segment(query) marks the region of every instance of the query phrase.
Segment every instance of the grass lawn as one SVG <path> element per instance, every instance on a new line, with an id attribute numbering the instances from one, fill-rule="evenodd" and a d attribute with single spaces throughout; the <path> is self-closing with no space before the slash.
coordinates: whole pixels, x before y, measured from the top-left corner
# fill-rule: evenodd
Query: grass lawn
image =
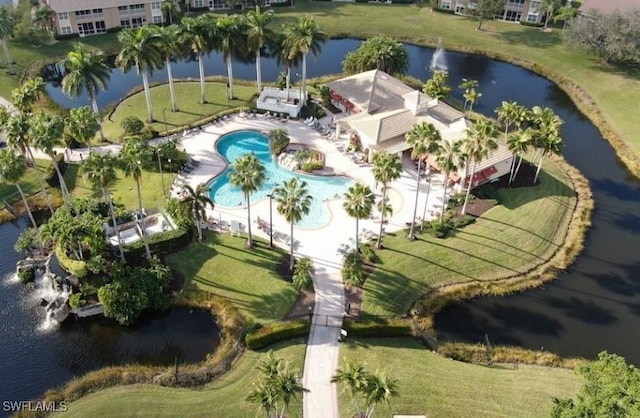
<path id="1" fill-rule="evenodd" d="M 493 281 L 499 278 L 525 272 L 548 257 L 562 244 L 567 225 L 576 199 L 569 180 L 555 163 L 547 161 L 541 175 L 541 185 L 527 189 L 511 190 L 504 189 L 500 191 L 502 204 L 491 209 L 474 223 L 455 233 L 455 236 L 445 239 L 434 238 L 424 232 L 417 241 L 409 241 L 402 232 L 385 238 L 384 243 L 386 249 L 378 252 L 382 262 L 367 280 L 365 286 L 363 309 L 367 314 L 382 315 L 403 315 L 407 313 L 416 298 L 427 293 L 432 286 L 448 283 L 475 280 Z"/>
<path id="2" fill-rule="evenodd" d="M 256 416 L 257 406 L 245 400 L 259 376 L 256 370 L 258 360 L 265 356 L 265 352 L 246 351 L 230 371 L 210 384 L 197 390 L 187 389 L 177 389 L 152 385 L 137 385 L 119 386 L 88 395 L 70 404 L 69 410 L 59 415 L 66 417 L 85 417 L 89 412 L 94 413 L 99 410 L 101 415 L 111 417 L 149 416 L 154 417 L 204 417 L 231 418 Z M 299 376 L 301 376 L 306 344 L 303 340 L 294 340 L 290 342 L 272 347 L 275 356 L 287 360 L 292 368 L 299 370 Z M 292 418 L 302 417 L 302 404 L 300 399 L 291 403 L 287 417 Z"/>
<path id="3" fill-rule="evenodd" d="M 40 191 L 40 187 L 35 169 L 29 168 L 22 177 L 19 182 L 19 184 L 26 196 Z M 15 185 L 2 182 L 0 184 L 0 201 L 5 199 L 11 203 L 22 199 L 21 198 Z M 45 177 L 51 165 L 51 161 L 45 160 L 36 160 L 36 163 L 41 174 Z"/>
<path id="4" fill-rule="evenodd" d="M 390 406 L 382 405 L 376 408 L 375 416 L 389 417 L 393 414 L 419 414 L 438 418 L 479 417 L 548 417 L 552 404 L 552 397 L 566 398 L 575 396 L 584 381 L 571 370 L 538 366 L 521 365 L 515 370 L 510 366 L 495 365 L 491 367 L 459 362 L 436 355 L 412 339 L 364 339 L 357 341 L 348 341 L 341 346 L 341 367 L 348 361 L 363 361 L 371 372 L 378 370 L 398 381 L 398 397 L 393 398 Z M 356 409 L 348 393 L 343 393 L 339 396 L 341 416 L 350 418 Z"/>
<path id="5" fill-rule="evenodd" d="M 208 102 L 204 104 L 199 104 L 200 94 L 200 82 L 180 82 L 175 84 L 177 112 L 172 112 L 168 83 L 151 88 L 151 92 L 154 121 L 149 125 L 154 129 L 161 132 L 182 126 L 186 126 L 231 107 L 246 106 L 250 104 L 251 97 L 257 93 L 255 86 L 234 85 L 234 93 L 235 99 L 228 102 L 226 92 L 226 84 L 218 82 L 207 82 L 205 96 Z M 122 102 L 108 119 L 104 118 L 103 129 L 105 136 L 113 141 L 119 141 L 123 133 L 120 125 L 123 119 L 129 116 L 135 116 L 146 122 L 147 118 L 147 110 L 144 92 L 140 92 L 131 96 Z"/>
<path id="6" fill-rule="evenodd" d="M 277 265 L 283 254 L 280 250 L 270 250 L 262 241 L 257 241 L 259 245 L 251 250 L 245 249 L 246 237 L 233 237 L 227 234 L 220 234 L 206 231 L 206 239 L 201 243 L 195 242 L 181 252 L 170 255 L 167 261 L 171 267 L 183 273 L 186 278 L 185 286 L 217 294 L 231 301 L 247 318 L 264 324 L 281 319 L 289 312 L 296 300 L 297 293 L 291 284 L 279 278 L 275 271 Z"/>

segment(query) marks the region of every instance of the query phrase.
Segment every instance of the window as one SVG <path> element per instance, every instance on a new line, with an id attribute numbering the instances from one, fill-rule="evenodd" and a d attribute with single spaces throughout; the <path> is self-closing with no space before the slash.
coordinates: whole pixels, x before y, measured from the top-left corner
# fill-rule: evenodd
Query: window
<path id="1" fill-rule="evenodd" d="M 133 14 L 136 13 L 144 13 L 144 4 L 134 4 L 129 6 L 129 13 Z"/>
<path id="2" fill-rule="evenodd" d="M 91 18 L 92 14 L 91 10 L 79 10 L 74 12 L 76 19 L 80 20 L 85 19 Z"/>
<path id="3" fill-rule="evenodd" d="M 444 0 L 443 2 L 442 0 L 441 7 L 443 9 L 450 10 L 451 8 L 451 1 L 449 0 Z"/>
<path id="4" fill-rule="evenodd" d="M 512 22 L 516 22 L 521 20 L 522 13 L 518 11 L 508 10 L 505 15 L 504 20 Z"/>
<path id="5" fill-rule="evenodd" d="M 128 14 L 129 13 L 128 8 L 128 6 L 118 6 L 118 10 L 120 15 Z"/>
<path id="6" fill-rule="evenodd" d="M 95 33 L 95 30 L 93 22 L 89 22 L 85 23 L 81 23 L 77 25 L 80 36 L 90 35 Z"/>
<path id="7" fill-rule="evenodd" d="M 96 21 L 95 24 L 95 31 L 97 34 L 106 33 L 106 26 L 104 21 Z"/>
<path id="8" fill-rule="evenodd" d="M 534 11 L 538 9 L 541 3 L 540 1 L 534 0 L 532 2 L 531 0 L 530 9 L 532 11 Z"/>
<path id="9" fill-rule="evenodd" d="M 69 18 L 68 12 L 61 12 L 59 13 L 58 14 L 58 19 L 61 20 L 68 20 Z"/>
<path id="10" fill-rule="evenodd" d="M 163 16 L 161 15 L 154 15 L 152 18 L 152 23 L 157 24 L 162 24 L 163 22 Z"/>
<path id="11" fill-rule="evenodd" d="M 68 35 L 73 33 L 72 31 L 72 27 L 70 26 L 62 26 L 60 29 L 60 33 L 63 35 Z"/>
<path id="12" fill-rule="evenodd" d="M 151 8 L 154 10 L 162 9 L 161 8 L 161 3 L 159 2 L 152 2 L 151 4 Z"/>
<path id="13" fill-rule="evenodd" d="M 203 0 L 194 0 L 193 5 L 193 7 L 204 7 L 204 5 Z"/>
<path id="14" fill-rule="evenodd" d="M 131 27 L 131 23 L 129 19 L 121 19 L 120 22 L 120 26 L 123 28 L 130 29 Z"/>
<path id="15" fill-rule="evenodd" d="M 92 12 L 95 18 L 96 17 L 101 17 L 105 14 L 103 14 L 103 9 L 101 8 L 97 8 L 99 9 L 93 9 Z"/>
<path id="16" fill-rule="evenodd" d="M 525 0 L 509 0 L 507 3 L 507 7 L 510 8 L 516 9 L 520 9 L 524 8 L 524 6 Z"/>
<path id="17" fill-rule="evenodd" d="M 538 13 L 529 13 L 527 16 L 527 22 L 536 23 L 538 22 Z"/>
<path id="18" fill-rule="evenodd" d="M 140 17 L 138 18 L 132 18 L 131 21 L 131 28 L 134 29 L 145 24 L 146 22 L 146 18 L 144 17 Z"/>

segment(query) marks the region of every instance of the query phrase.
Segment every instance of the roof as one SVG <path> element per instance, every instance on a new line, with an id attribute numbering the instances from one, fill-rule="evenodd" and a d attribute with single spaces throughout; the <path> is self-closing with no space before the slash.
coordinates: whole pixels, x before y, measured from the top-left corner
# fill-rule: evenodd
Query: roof
<path id="1" fill-rule="evenodd" d="M 101 8 L 108 8 L 134 4 L 148 4 L 155 0 L 77 0 L 48 0 L 47 3 L 55 12 L 60 12 L 82 10 Z"/>
<path id="2" fill-rule="evenodd" d="M 364 113 L 358 114 L 362 116 L 355 118 L 349 118 L 348 122 L 350 126 L 366 136 L 370 141 L 370 145 L 378 144 L 385 141 L 398 136 L 402 136 L 411 129 L 416 122 L 415 116 L 408 109 L 399 109 L 373 115 Z"/>
<path id="3" fill-rule="evenodd" d="M 617 11 L 623 13 L 636 10 L 640 10 L 640 2 L 637 0 L 585 0 L 580 7 L 580 12 L 584 14 L 593 14 L 593 12 L 598 12 L 601 14 L 611 14 Z"/>

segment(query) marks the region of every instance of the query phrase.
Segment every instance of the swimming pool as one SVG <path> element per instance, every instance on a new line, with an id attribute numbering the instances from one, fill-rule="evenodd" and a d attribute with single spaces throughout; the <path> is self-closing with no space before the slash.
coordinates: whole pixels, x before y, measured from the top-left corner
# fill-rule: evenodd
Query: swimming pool
<path id="1" fill-rule="evenodd" d="M 329 220 L 329 213 L 325 200 L 336 197 L 340 197 L 346 192 L 352 181 L 346 177 L 334 176 L 314 176 L 295 173 L 281 167 L 272 161 L 269 149 L 268 139 L 264 134 L 254 131 L 237 131 L 225 135 L 216 142 L 216 150 L 221 155 L 231 164 L 240 156 L 252 152 L 262 161 L 266 170 L 265 175 L 267 179 L 261 188 L 250 196 L 252 202 L 267 198 L 269 193 L 283 182 L 293 177 L 299 178 L 307 182 L 309 193 L 313 198 L 309 213 L 296 226 L 307 228 L 315 228 L 326 224 Z M 244 197 L 240 188 L 232 186 L 229 182 L 229 168 L 210 183 L 210 195 L 215 204 L 224 207 L 239 207 L 245 205 Z"/>

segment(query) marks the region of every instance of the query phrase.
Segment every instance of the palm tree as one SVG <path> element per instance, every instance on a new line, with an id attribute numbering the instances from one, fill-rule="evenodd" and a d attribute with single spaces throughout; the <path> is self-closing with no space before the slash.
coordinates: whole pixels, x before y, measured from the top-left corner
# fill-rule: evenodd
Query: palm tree
<path id="1" fill-rule="evenodd" d="M 224 63 L 226 64 L 228 77 L 228 98 L 233 100 L 233 77 L 232 54 L 234 51 L 243 50 L 244 46 L 244 42 L 246 35 L 242 19 L 237 15 L 223 15 L 216 20 L 216 30 L 217 48 L 222 54 Z"/>
<path id="2" fill-rule="evenodd" d="M 545 31 L 548 27 L 548 23 L 555 15 L 557 10 L 561 7 L 560 0 L 541 0 L 540 6 L 539 4 L 538 8 L 538 12 L 542 13 L 542 12 L 546 13 L 544 27 Z"/>
<path id="3" fill-rule="evenodd" d="M 13 69 L 12 65 L 14 62 L 7 45 L 7 38 L 12 35 L 14 22 L 13 16 L 9 8 L 5 7 L 0 7 L 0 44 L 2 44 L 3 51 L 8 65 L 9 74 L 13 75 L 16 72 Z"/>
<path id="4" fill-rule="evenodd" d="M 544 156 L 549 153 L 560 154 L 560 148 L 562 144 L 562 139 L 557 129 L 545 129 L 538 131 L 538 134 L 534 138 L 534 142 L 538 148 L 542 150 L 533 183 L 534 184 L 536 183 L 544 161 Z"/>
<path id="5" fill-rule="evenodd" d="M 468 116 L 468 118 L 471 114 L 472 110 L 474 104 L 476 104 L 482 95 L 482 93 L 478 92 L 475 88 L 471 88 L 467 91 L 463 95 L 465 99 L 465 103 L 469 103 Z"/>
<path id="6" fill-rule="evenodd" d="M 563 6 L 558 9 L 557 14 L 553 17 L 554 22 L 561 20 L 563 21 L 563 25 L 562 30 L 564 33 L 568 21 L 572 20 L 577 17 L 578 13 L 578 9 L 570 4 L 566 4 L 568 5 Z"/>
<path id="7" fill-rule="evenodd" d="M 43 111 L 31 117 L 31 123 L 29 135 L 33 140 L 33 145 L 44 152 L 51 160 L 58 177 L 61 190 L 64 200 L 71 210 L 73 210 L 72 198 L 67 188 L 66 183 L 59 167 L 54 147 L 61 145 L 64 131 L 64 122 L 61 117 Z"/>
<path id="8" fill-rule="evenodd" d="M 277 399 L 275 391 L 270 382 L 257 382 L 255 387 L 246 398 L 247 401 L 257 404 L 259 410 L 264 412 L 268 418 L 271 418 L 277 410 Z"/>
<path id="9" fill-rule="evenodd" d="M 498 134 L 497 130 L 493 123 L 487 120 L 482 119 L 475 124 L 472 129 L 467 131 L 468 139 L 462 143 L 463 150 L 467 157 L 467 163 L 470 159 L 472 162 L 466 194 L 461 213 L 463 216 L 465 214 L 471 189 L 473 188 L 473 179 L 476 169 L 477 162 L 481 161 L 488 156 L 489 151 L 497 149 L 498 145 L 495 139 Z M 463 182 L 467 179 L 462 179 Z"/>
<path id="10" fill-rule="evenodd" d="M 450 173 L 461 167 L 464 161 L 460 148 L 460 141 L 452 141 L 442 140 L 440 146 L 436 160 L 444 175 L 443 182 L 443 191 L 442 210 L 440 214 L 440 222 L 443 222 L 444 213 L 446 208 L 447 188 Z"/>
<path id="11" fill-rule="evenodd" d="M 307 257 L 303 257 L 295 263 L 294 272 L 292 282 L 293 285 L 298 291 L 311 288 L 313 284 L 313 275 L 315 272 L 315 268 L 311 259 Z"/>
<path id="12" fill-rule="evenodd" d="M 172 112 L 177 112 L 177 108 L 174 87 L 174 83 L 172 71 L 172 64 L 171 60 L 177 55 L 180 55 L 180 43 L 179 41 L 181 29 L 176 25 L 169 25 L 171 26 L 153 28 L 156 32 L 156 36 L 154 43 L 160 54 L 164 58 L 167 71 L 172 108 Z M 175 4 L 171 2 L 170 4 Z"/>
<path id="13" fill-rule="evenodd" d="M 533 106 L 529 115 L 529 119 L 535 130 L 542 132 L 545 134 L 553 134 L 557 136 L 559 135 L 559 128 L 563 122 L 554 112 L 551 108 L 547 107 Z M 533 159 L 532 163 L 534 163 L 544 146 L 538 148 L 535 138 L 541 135 L 534 135 L 534 140 L 533 142 L 537 149 L 536 154 Z"/>
<path id="14" fill-rule="evenodd" d="M 261 61 L 261 49 L 274 37 L 274 33 L 268 26 L 272 19 L 274 14 L 273 10 L 261 11 L 260 7 L 256 6 L 255 10 L 248 11 L 246 15 L 247 34 L 246 32 L 248 50 L 255 52 L 256 66 L 256 76 L 258 92 L 262 92 Z"/>
<path id="15" fill-rule="evenodd" d="M 315 56 L 319 53 L 322 43 L 327 39 L 327 35 L 319 29 L 314 20 L 308 16 L 302 16 L 296 24 L 286 24 L 284 30 L 285 37 L 292 50 L 295 50 L 302 54 L 302 86 L 303 104 L 306 104 L 307 99 L 306 84 L 306 61 L 309 51 Z"/>
<path id="16" fill-rule="evenodd" d="M 184 191 L 186 191 L 186 197 L 181 203 L 191 212 L 195 222 L 198 234 L 198 241 L 203 241 L 201 223 L 206 216 L 206 208 L 209 207 L 214 210 L 214 204 L 209 195 L 209 188 L 203 183 L 199 183 L 195 190 L 189 185 L 184 185 Z"/>
<path id="17" fill-rule="evenodd" d="M 91 109 L 87 106 L 69 109 L 69 115 L 65 120 L 65 125 L 67 132 L 67 137 L 70 137 L 73 141 L 85 144 L 88 144 L 90 153 L 91 153 L 91 140 L 100 129 L 100 125 Z M 66 145 L 69 146 L 71 142 L 70 140 L 66 140 Z"/>
<path id="18" fill-rule="evenodd" d="M 145 248 L 146 259 L 150 261 L 151 255 L 146 230 L 143 217 L 143 209 L 141 193 L 142 166 L 150 154 L 149 148 L 145 142 L 141 140 L 131 140 L 125 144 L 119 155 L 119 165 L 124 172 L 125 176 L 133 178 L 136 183 L 139 207 L 139 214 L 137 218 Z"/>
<path id="19" fill-rule="evenodd" d="M 41 94 L 45 89 L 45 85 L 44 81 L 40 76 L 27 80 L 19 87 L 12 89 L 11 100 L 12 104 L 21 112 L 32 112 L 34 106 L 37 102 Z"/>
<path id="20" fill-rule="evenodd" d="M 179 11 L 178 5 L 176 4 L 174 0 L 163 0 L 161 7 L 164 22 L 168 22 L 170 26 L 173 24 L 174 17 L 178 15 Z"/>
<path id="21" fill-rule="evenodd" d="M 277 203 L 277 209 L 280 214 L 284 216 L 291 226 L 290 240 L 290 270 L 293 270 L 294 264 L 294 240 L 293 236 L 294 224 L 302 219 L 302 217 L 308 214 L 313 197 L 309 194 L 306 182 L 294 177 L 289 180 L 283 182 L 283 184 L 275 189 L 273 193 Z"/>
<path id="22" fill-rule="evenodd" d="M 100 188 L 106 201 L 109 206 L 111 216 L 114 230 L 116 234 L 121 260 L 126 263 L 119 227 L 118 227 L 113 206 L 113 202 L 110 195 L 109 188 L 117 181 L 117 176 L 115 168 L 117 164 L 115 158 L 108 154 L 91 153 L 83 162 L 80 168 L 84 179 L 90 182 L 95 187 Z"/>
<path id="23" fill-rule="evenodd" d="M 111 70 L 105 60 L 102 51 L 98 50 L 88 50 L 88 47 L 82 43 L 77 43 L 61 63 L 65 70 L 65 74 L 62 80 L 62 89 L 65 94 L 73 98 L 78 98 L 85 91 L 93 109 L 94 116 L 99 125 L 100 134 L 102 139 L 104 139 L 102 132 L 99 111 L 96 96 L 100 90 L 105 91 L 107 83 L 110 80 Z"/>
<path id="24" fill-rule="evenodd" d="M 288 37 L 283 33 L 276 35 L 276 36 L 272 46 L 272 55 L 275 56 L 278 65 L 285 65 L 286 69 L 285 76 L 286 81 L 285 86 L 287 93 L 287 101 L 290 88 L 291 88 L 291 68 L 299 63 L 302 57 L 299 51 L 291 43 L 292 39 Z"/>
<path id="25" fill-rule="evenodd" d="M 35 221 L 23 191 L 19 183 L 20 180 L 26 171 L 26 161 L 23 155 L 18 154 L 9 149 L 0 149 L 0 178 L 1 182 L 15 185 L 22 199 L 30 220 L 34 228 L 37 230 L 38 226 Z"/>
<path id="26" fill-rule="evenodd" d="M 356 251 L 359 251 L 359 220 L 369 218 L 371 215 L 375 201 L 375 197 L 369 186 L 361 183 L 356 183 L 355 185 L 351 186 L 345 194 L 345 200 L 343 206 L 348 215 L 356 219 L 356 236 L 355 234 Z"/>
<path id="27" fill-rule="evenodd" d="M 509 148 L 515 155 L 519 156 L 518 162 L 509 179 L 509 186 L 514 181 L 519 171 L 522 162 L 523 156 L 528 150 L 533 141 L 534 131 L 531 127 L 526 129 L 515 132 L 510 135 L 507 140 L 507 144 Z"/>
<path id="28" fill-rule="evenodd" d="M 362 363 L 352 363 L 348 362 L 343 368 L 337 370 L 335 375 L 331 379 L 331 383 L 338 383 L 343 385 L 343 390 L 348 390 L 355 404 L 357 412 L 357 417 L 362 417 L 362 411 L 358 399 L 361 393 L 365 390 L 369 376 L 369 374 L 365 367 Z"/>
<path id="29" fill-rule="evenodd" d="M 231 184 L 242 189 L 247 205 L 248 217 L 247 221 L 248 225 L 248 236 L 247 247 L 252 249 L 253 245 L 251 227 L 250 195 L 258 190 L 264 183 L 266 179 L 265 172 L 265 167 L 260 160 L 254 153 L 249 153 L 237 158 L 232 165 L 230 170 L 229 179 Z"/>
<path id="30" fill-rule="evenodd" d="M 380 152 L 375 154 L 372 161 L 373 163 L 373 173 L 375 182 L 382 184 L 382 208 L 384 209 L 387 201 L 387 194 L 390 183 L 401 176 L 402 166 L 399 156 L 396 154 L 390 154 L 386 152 Z M 383 210 L 381 212 L 380 228 L 376 244 L 376 248 L 382 248 L 382 238 L 386 212 L 387 211 Z"/>
<path id="31" fill-rule="evenodd" d="M 45 36 L 52 36 L 53 19 L 55 12 L 49 6 L 45 4 L 46 5 L 40 5 L 35 11 L 33 18 L 33 22 L 35 25 L 40 27 L 42 31 Z"/>
<path id="32" fill-rule="evenodd" d="M 204 57 L 205 53 L 208 55 L 213 48 L 215 36 L 215 22 L 210 14 L 202 14 L 195 18 L 185 17 L 181 20 L 183 41 L 198 58 L 199 71 L 200 77 L 201 93 L 200 104 L 206 103 L 205 92 Z"/>
<path id="33" fill-rule="evenodd" d="M 115 63 L 118 67 L 122 68 L 125 73 L 135 66 L 137 72 L 142 78 L 148 114 L 148 121 L 153 122 L 152 107 L 149 80 L 150 72 L 161 67 L 161 56 L 159 51 L 155 44 L 158 35 L 156 30 L 148 26 L 142 26 L 136 29 L 124 29 L 118 33 L 118 40 L 121 46 L 120 51 L 116 58 Z"/>
<path id="34" fill-rule="evenodd" d="M 461 84 L 457 87 L 463 91 L 463 96 L 465 99 L 463 106 L 463 110 L 466 109 L 466 106 L 468 102 L 467 96 L 469 93 L 471 89 L 473 89 L 477 88 L 479 84 L 477 80 L 471 79 L 463 78 Z"/>
<path id="35" fill-rule="evenodd" d="M 31 125 L 31 115 L 21 112 L 9 119 L 3 128 L 7 144 L 13 149 L 20 152 L 24 157 L 28 156 L 30 162 L 36 173 L 41 191 L 46 196 L 48 208 L 53 216 L 54 211 L 51 202 L 50 196 L 47 191 L 42 175 L 34 157 L 31 147 L 30 127 Z"/>
<path id="36" fill-rule="evenodd" d="M 387 377 L 383 373 L 369 374 L 367 384 L 364 390 L 366 407 L 365 418 L 372 418 L 374 410 L 377 405 L 383 402 L 389 404 L 392 397 L 398 396 L 397 381 Z"/>
<path id="37" fill-rule="evenodd" d="M 431 123 L 422 122 L 413 126 L 411 130 L 405 136 L 407 142 L 412 148 L 411 158 L 418 158 L 416 190 L 413 217 L 408 237 L 411 239 L 415 239 L 414 233 L 418 202 L 420 179 L 423 159 L 426 154 L 436 152 L 441 139 L 440 131 Z"/>

